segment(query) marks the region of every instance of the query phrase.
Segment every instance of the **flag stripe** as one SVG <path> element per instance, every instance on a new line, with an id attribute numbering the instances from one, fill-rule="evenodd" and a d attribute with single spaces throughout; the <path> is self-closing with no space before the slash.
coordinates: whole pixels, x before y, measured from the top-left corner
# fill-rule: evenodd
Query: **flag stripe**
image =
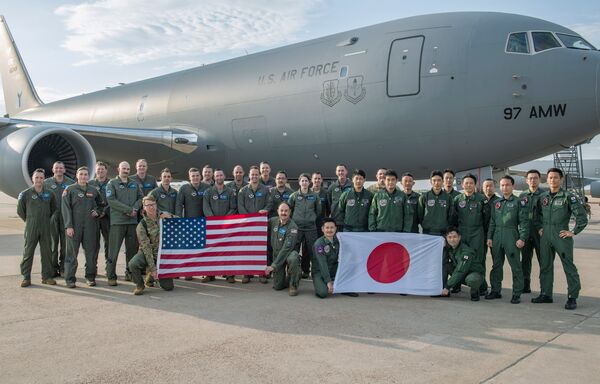
<path id="1" fill-rule="evenodd" d="M 163 260 L 161 265 L 180 265 L 189 262 L 198 262 L 233 261 L 243 261 L 245 260 L 255 262 L 265 262 L 264 257 L 260 256 L 216 256 L 212 257 L 190 257 L 183 259 L 169 259 Z"/>
<path id="2" fill-rule="evenodd" d="M 207 223 L 207 230 L 213 230 L 225 229 L 229 230 L 238 228 L 257 227 L 261 227 L 255 223 L 241 223 L 225 224 L 221 224 Z M 264 226 L 266 229 L 266 222 Z"/>
<path id="3" fill-rule="evenodd" d="M 237 266 L 241 265 L 248 266 L 262 266 L 262 268 L 266 268 L 265 262 L 261 260 L 257 261 L 247 260 L 243 260 L 239 261 L 227 261 L 205 262 L 190 262 L 178 264 L 164 264 L 161 266 L 163 269 L 170 270 L 182 268 L 202 267 L 223 266 L 230 266 L 234 265 Z"/>
<path id="4" fill-rule="evenodd" d="M 235 269 L 225 269 L 203 270 L 201 273 L 194 270 L 178 271 L 177 272 L 163 273 L 159 274 L 159 279 L 172 278 L 185 277 L 190 276 L 190 277 L 202 275 L 203 276 L 212 276 L 235 275 L 241 276 L 246 275 L 263 275 L 259 272 L 264 272 L 264 266 L 259 270 Z"/>
<path id="5" fill-rule="evenodd" d="M 228 231 L 224 233 L 216 233 L 219 231 L 212 231 L 210 235 L 207 234 L 206 238 L 207 240 L 218 239 L 222 239 L 238 237 L 260 237 L 264 238 L 264 229 L 259 231 L 241 231 L 232 233 Z"/>
<path id="6" fill-rule="evenodd" d="M 225 242 L 246 241 L 265 241 L 265 236 L 263 235 L 261 236 L 239 236 L 225 237 L 221 237 L 214 239 L 207 239 L 206 242 L 207 245 L 210 245 L 221 242 Z"/>
<path id="7" fill-rule="evenodd" d="M 161 261 L 165 262 L 169 262 L 169 260 L 187 259 L 192 257 L 197 258 L 223 257 L 234 258 L 239 256 L 246 257 L 259 257 L 264 256 L 264 251 L 260 250 L 258 251 L 243 251 L 221 252 L 208 252 L 201 254 L 192 253 L 174 254 L 167 254 L 163 253 Z"/>
<path id="8" fill-rule="evenodd" d="M 209 249 L 182 249 L 166 250 L 162 251 L 162 255 L 176 254 L 174 255 L 180 254 L 179 255 L 192 253 L 203 254 L 216 253 L 221 254 L 233 252 L 238 251 L 261 251 L 265 248 L 264 252 L 266 256 L 266 242 L 264 246 L 256 246 L 252 247 L 242 246 L 237 246 L 221 247 L 217 249 L 207 248 Z"/>

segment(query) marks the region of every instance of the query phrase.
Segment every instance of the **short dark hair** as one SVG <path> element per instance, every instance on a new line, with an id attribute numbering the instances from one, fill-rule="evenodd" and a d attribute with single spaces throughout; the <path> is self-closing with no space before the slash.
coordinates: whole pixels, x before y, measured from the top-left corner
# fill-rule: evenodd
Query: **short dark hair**
<path id="1" fill-rule="evenodd" d="M 435 171 L 432 171 L 430 175 L 430 179 L 436 176 L 438 176 L 442 178 L 443 178 L 443 174 L 442 171 L 438 170 L 433 170 Z"/>
<path id="2" fill-rule="evenodd" d="M 536 169 L 532 169 L 528 171 L 527 170 L 526 176 L 530 175 L 528 174 L 534 173 L 538 175 L 538 177 L 542 178 L 541 177 L 541 173 Z"/>
<path id="3" fill-rule="evenodd" d="M 332 223 L 336 225 L 337 228 L 337 224 L 334 218 L 328 217 L 327 217 L 322 220 L 322 226 L 326 224 L 327 223 Z"/>
<path id="4" fill-rule="evenodd" d="M 32 172 L 32 176 L 36 173 L 41 173 L 45 175 L 45 170 L 42 168 L 38 168 L 36 169 Z"/>
<path id="5" fill-rule="evenodd" d="M 353 172 L 352 177 L 359 175 L 363 177 L 364 178 L 366 178 L 366 174 L 364 170 L 360 169 L 355 169 Z"/>
<path id="6" fill-rule="evenodd" d="M 171 170 L 168 168 L 163 168 L 165 169 L 161 170 L 160 174 L 162 175 L 163 173 L 167 173 L 172 174 Z"/>
<path id="7" fill-rule="evenodd" d="M 484 181 L 484 182 L 489 181 L 491 181 L 495 186 L 496 182 L 493 178 L 486 178 Z"/>
<path id="8" fill-rule="evenodd" d="M 513 177 L 509 175 L 505 175 L 500 179 L 505 179 L 510 181 L 512 186 L 513 184 L 514 186 L 515 181 Z"/>
<path id="9" fill-rule="evenodd" d="M 476 176 L 470 173 L 465 174 L 462 178 L 462 180 L 463 180 L 467 178 L 471 178 L 473 180 L 476 185 L 477 182 L 477 180 Z"/>
<path id="10" fill-rule="evenodd" d="M 344 167 L 347 171 L 348 167 L 345 165 L 347 164 L 339 163 L 341 164 L 338 164 L 337 163 L 336 168 L 342 166 L 340 167 Z"/>
<path id="11" fill-rule="evenodd" d="M 299 182 L 302 177 L 303 179 L 303 177 L 308 179 L 309 182 L 311 179 L 310 175 L 307 173 L 302 173 L 298 176 L 298 180 Z"/>
<path id="12" fill-rule="evenodd" d="M 279 174 L 283 174 L 287 179 L 287 174 L 284 170 L 280 170 L 276 172 L 276 176 Z"/>
<path id="13" fill-rule="evenodd" d="M 451 173 L 454 177 L 455 175 L 455 171 L 451 169 L 447 168 L 445 170 L 444 168 L 443 174 L 447 173 Z"/>
<path id="14" fill-rule="evenodd" d="M 260 172 L 260 170 L 258 166 L 254 165 L 253 165 L 249 167 L 249 173 L 252 170 L 256 170 Z"/>
<path id="15" fill-rule="evenodd" d="M 406 172 L 402 174 L 402 177 L 410 177 L 414 179 L 414 175 L 413 177 L 412 173 L 408 172 Z"/>
<path id="16" fill-rule="evenodd" d="M 281 205 L 285 205 L 284 204 L 288 206 L 288 208 L 291 208 L 289 203 L 287 201 L 283 200 L 284 201 L 279 202 L 277 206 L 277 210 Z"/>
<path id="17" fill-rule="evenodd" d="M 397 180 L 398 178 L 396 171 L 392 169 L 388 169 L 385 173 L 385 177 L 395 177 Z"/>
<path id="18" fill-rule="evenodd" d="M 102 166 L 106 168 L 107 170 L 108 168 L 108 166 L 105 162 L 101 161 L 97 161 L 96 164 L 96 166 Z"/>
<path id="19" fill-rule="evenodd" d="M 450 226 L 446 229 L 445 233 L 446 235 L 450 233 L 451 232 L 456 232 L 457 234 L 457 235 L 461 236 L 461 233 L 458 227 L 454 226 Z"/>
<path id="20" fill-rule="evenodd" d="M 82 166 L 78 168 L 76 172 L 76 174 L 80 172 L 81 171 L 85 171 L 89 173 L 89 170 L 87 166 Z"/>
<path id="21" fill-rule="evenodd" d="M 546 173 L 547 175 L 551 172 L 555 172 L 559 174 L 560 178 L 563 178 L 564 176 L 564 174 L 562 170 L 558 168 L 552 167 L 553 168 L 549 168 Z"/>

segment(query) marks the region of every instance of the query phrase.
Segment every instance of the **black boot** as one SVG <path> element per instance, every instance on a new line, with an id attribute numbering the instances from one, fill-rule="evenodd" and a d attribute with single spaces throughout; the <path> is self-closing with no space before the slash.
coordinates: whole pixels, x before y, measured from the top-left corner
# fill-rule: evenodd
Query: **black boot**
<path id="1" fill-rule="evenodd" d="M 485 296 L 486 301 L 487 300 L 498 299 L 502 298 L 502 295 L 499 293 L 492 291 Z"/>
<path id="2" fill-rule="evenodd" d="M 565 305 L 565 309 L 569 310 L 573 310 L 577 308 L 576 298 L 568 298 L 568 299 Z"/>
<path id="3" fill-rule="evenodd" d="M 534 303 L 553 303 L 553 298 L 543 294 L 540 294 L 538 297 L 534 298 L 531 299 L 531 302 Z"/>

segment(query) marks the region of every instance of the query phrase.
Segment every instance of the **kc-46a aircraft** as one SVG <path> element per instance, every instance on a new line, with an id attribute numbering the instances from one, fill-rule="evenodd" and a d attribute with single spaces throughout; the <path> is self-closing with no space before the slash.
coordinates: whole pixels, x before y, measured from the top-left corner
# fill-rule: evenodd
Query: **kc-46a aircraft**
<path id="1" fill-rule="evenodd" d="M 564 146 L 585 142 L 600 132 L 598 100 L 600 53 L 575 32 L 559 25 L 531 17 L 499 13 L 459 12 L 411 17 L 354 30 L 46 104 L 39 99 L 3 17 L 0 32 L 0 66 L 8 115 L 0 121 L 0 190 L 14 197 L 29 185 L 31 171 L 39 167 L 50 171 L 53 161 L 62 160 L 70 177 L 80 165 L 92 166 L 97 158 L 115 165 L 121 160 L 150 159 L 150 165 L 169 167 L 184 179 L 187 168 L 208 163 L 230 170 L 237 163 L 248 165 L 264 159 L 293 177 L 303 171 L 318 170 L 331 177 L 336 164 L 343 162 L 371 173 L 382 166 L 426 177 L 433 168 L 446 167 L 462 170 L 488 166 L 503 168 L 547 155 Z"/>

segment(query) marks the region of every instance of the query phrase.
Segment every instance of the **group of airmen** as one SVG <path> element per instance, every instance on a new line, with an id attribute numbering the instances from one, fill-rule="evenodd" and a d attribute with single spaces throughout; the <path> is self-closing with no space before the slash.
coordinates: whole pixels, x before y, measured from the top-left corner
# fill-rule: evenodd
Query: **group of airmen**
<path id="1" fill-rule="evenodd" d="M 148 172 L 148 162 L 142 158 L 136 162 L 136 173 L 132 175 L 129 163 L 121 161 L 114 179 L 108 179 L 108 165 L 102 162 L 96 163 L 94 180 L 89 180 L 89 170 L 85 167 L 78 168 L 75 181 L 66 176 L 64 163 L 56 162 L 52 167 L 53 176 L 46 178 L 42 168 L 32 173 L 33 186 L 19 194 L 17 212 L 26 223 L 23 258 L 21 263 L 22 287 L 30 286 L 34 250 L 40 244 L 43 284 L 56 285 L 55 277 L 63 276 L 67 287 L 76 288 L 77 255 L 81 246 L 85 255 L 85 278 L 88 286 L 96 286 L 97 264 L 101 236 L 103 240 L 108 286 L 117 286 L 116 268 L 119 252 L 124 241 L 126 262 L 125 279 L 136 283 L 134 294 L 141 295 L 146 287 L 157 285 L 166 290 L 174 289 L 173 279 L 158 279 L 156 264 L 160 239 L 159 218 L 221 216 L 233 214 L 262 213 L 269 215 L 268 229 L 267 266 L 259 281 L 267 284 L 270 277 L 276 290 L 289 289 L 289 296 L 297 296 L 301 278 L 312 277 L 315 295 L 320 298 L 331 296 L 338 263 L 339 243 L 336 232 L 402 232 L 444 236 L 446 241 L 443 257 L 443 298 L 460 291 L 463 284 L 469 286 L 471 299 L 501 299 L 504 262 L 507 258 L 513 275 L 511 303 L 518 304 L 522 293 L 531 293 L 531 271 L 534 251 L 540 266 L 540 294 L 530 301 L 534 303 L 553 303 L 553 260 L 558 253 L 567 278 L 568 298 L 564 308 L 575 309 L 580 287 L 579 275 L 573 260 L 573 237 L 587 226 L 587 216 L 578 197 L 562 189 L 563 172 L 554 167 L 547 171 L 548 190 L 540 190 L 541 174 L 536 170 L 527 171 L 526 180 L 529 188 L 518 197 L 513 194 L 514 179 L 507 175 L 500 179 L 500 195 L 496 194 L 496 182 L 492 179 L 483 180 L 481 192 L 476 191 L 477 179 L 472 173 L 462 177 L 462 193 L 454 189 L 455 172 L 449 169 L 430 172 L 431 189 L 421 194 L 413 190 L 414 178 L 409 172 L 399 176 L 394 170 L 382 168 L 377 171 L 375 184 L 365 189 L 366 172 L 356 168 L 350 177 L 344 163 L 336 167 L 337 179 L 325 189 L 321 172 L 298 175 L 299 190 L 289 188 L 287 173 L 279 171 L 272 177 L 269 162 L 249 167 L 247 180 L 242 165 L 236 165 L 232 171 L 233 181 L 225 183 L 225 171 L 209 166 L 188 169 L 189 182 L 177 190 L 173 188 L 171 171 L 166 168 L 161 171 L 159 184 Z M 489 247 L 492 259 L 489 288 L 486 279 L 486 257 Z M 245 275 L 240 282 L 249 283 L 254 276 Z M 213 281 L 215 276 L 203 276 L 201 282 Z M 235 276 L 224 276 L 227 282 L 236 283 Z M 571 231 L 568 224 L 574 215 L 575 227 Z"/>

